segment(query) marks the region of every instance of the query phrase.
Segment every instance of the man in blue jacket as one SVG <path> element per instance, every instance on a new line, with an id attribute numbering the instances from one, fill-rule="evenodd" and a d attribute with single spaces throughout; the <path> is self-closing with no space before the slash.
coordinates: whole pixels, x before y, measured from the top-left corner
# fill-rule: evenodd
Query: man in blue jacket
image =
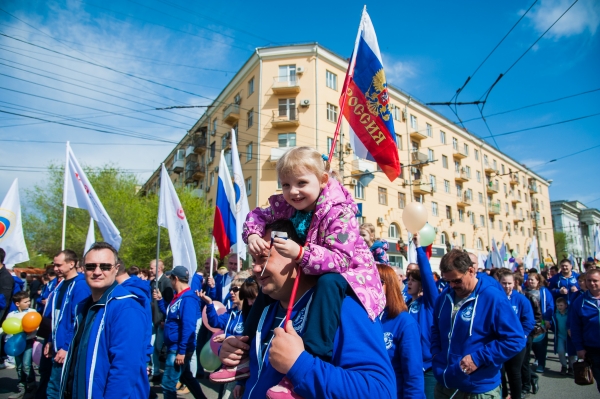
<path id="1" fill-rule="evenodd" d="M 578 295 L 577 293 L 580 289 L 578 281 L 579 274 L 572 271 L 572 263 L 567 259 L 563 259 L 560 264 L 560 272 L 549 279 L 549 288 L 555 300 L 560 297 L 565 298 L 570 306 Z"/>
<path id="2" fill-rule="evenodd" d="M 148 357 L 146 337 L 149 320 L 142 304 L 146 298 L 138 298 L 118 284 L 116 277 L 119 268 L 117 251 L 109 244 L 104 242 L 95 242 L 85 255 L 83 265 L 85 279 L 92 293 L 77 306 L 77 315 L 75 325 L 75 331 L 65 363 L 61 381 L 59 399 L 121 398 L 144 399 L 149 398 L 149 384 L 147 379 L 146 364 Z"/>
<path id="3" fill-rule="evenodd" d="M 587 290 L 583 295 L 579 296 L 569 308 L 570 325 L 572 342 L 576 349 L 578 358 L 582 359 L 586 358 L 592 360 L 592 372 L 597 384 L 598 391 L 600 392 L 600 269 L 589 269 L 586 275 L 586 284 Z"/>
<path id="4" fill-rule="evenodd" d="M 432 367 L 438 383 L 435 390 L 435 399 L 459 399 L 500 398 L 501 368 L 503 363 L 517 354 L 525 347 L 525 335 L 522 327 L 506 296 L 490 278 L 478 277 L 476 268 L 466 252 L 455 249 L 446 254 L 441 260 L 440 269 L 443 277 L 448 283 L 449 288 L 438 297 L 435 307 L 431 341 Z"/>
<path id="5" fill-rule="evenodd" d="M 396 385 L 394 372 L 385 346 L 382 327 L 379 319 L 371 322 L 365 310 L 353 295 L 349 295 L 343 300 L 339 325 L 333 345 L 333 354 L 330 364 L 306 352 L 302 338 L 307 314 L 310 310 L 312 293 L 318 277 L 302 274 L 298 285 L 296 299 L 289 323 L 283 327 L 287 307 L 297 274 L 296 261 L 281 256 L 274 247 L 267 263 L 268 251 L 253 259 L 253 270 L 265 295 L 271 303 L 264 310 L 253 340 L 248 346 L 249 337 L 227 337 L 219 354 L 225 366 L 236 367 L 241 359 L 250 356 L 250 376 L 245 385 L 244 399 L 265 398 L 268 389 L 278 384 L 285 375 L 291 383 L 296 394 L 306 399 L 355 398 L 391 399 L 396 397 Z M 300 244 L 293 226 L 289 220 L 282 220 L 267 226 L 263 239 L 270 240 L 271 230 L 286 232 L 291 239 Z"/>
<path id="6" fill-rule="evenodd" d="M 90 295 L 90 289 L 85 280 L 85 276 L 78 274 L 76 267 L 78 258 L 75 252 L 67 249 L 60 252 L 54 257 L 54 269 L 58 277 L 63 279 L 57 286 L 52 296 L 52 301 L 48 306 L 52 316 L 52 341 L 47 344 L 43 354 L 53 358 L 53 363 L 47 390 L 47 398 L 52 399 L 59 399 L 60 382 L 64 362 L 74 334 L 74 325 L 76 314 L 76 307 L 79 303 Z"/>

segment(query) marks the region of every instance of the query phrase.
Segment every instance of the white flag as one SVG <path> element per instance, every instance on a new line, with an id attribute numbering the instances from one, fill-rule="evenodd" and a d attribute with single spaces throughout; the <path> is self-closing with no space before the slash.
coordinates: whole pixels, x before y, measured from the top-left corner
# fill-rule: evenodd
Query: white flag
<path id="1" fill-rule="evenodd" d="M 413 240 L 412 241 L 412 236 L 409 232 L 409 242 L 407 254 L 407 260 L 409 264 L 413 263 L 417 264 L 417 249 L 415 244 Z"/>
<path id="2" fill-rule="evenodd" d="M 195 274 L 197 267 L 197 261 L 190 229 L 185 214 L 168 173 L 164 165 L 162 163 L 158 217 L 158 225 L 168 229 L 171 248 L 173 259 L 173 266 L 183 266 L 188 269 L 190 278 Z"/>
<path id="3" fill-rule="evenodd" d="M 235 211 L 236 227 L 236 232 L 237 238 L 236 243 L 232 249 L 234 251 L 238 254 L 240 258 L 246 260 L 246 245 L 242 239 L 243 227 L 244 224 L 249 211 L 248 199 L 246 189 L 246 182 L 243 175 L 236 141 L 235 130 L 232 128 L 231 133 L 232 137 L 231 141 L 232 149 L 232 155 L 233 185 L 236 197 Z"/>
<path id="4" fill-rule="evenodd" d="M 0 247 L 7 253 L 3 263 L 9 265 L 28 261 L 29 257 L 24 238 L 21 216 L 21 211 L 18 187 L 18 179 L 15 179 L 4 199 L 0 207 Z"/>
<path id="5" fill-rule="evenodd" d="M 86 254 L 91 247 L 95 242 L 94 219 L 90 218 L 90 223 L 84 249 L 84 254 Z"/>
<path id="6" fill-rule="evenodd" d="M 86 209 L 89 213 L 91 218 L 97 222 L 104 240 L 111 245 L 118 251 L 120 247 L 122 240 L 120 233 L 110 218 L 94 190 L 85 173 L 79 164 L 70 147 L 67 141 L 67 156 L 63 197 L 63 203 L 71 207 L 82 209 Z"/>
<path id="7" fill-rule="evenodd" d="M 525 262 L 525 269 L 528 270 L 532 268 L 534 268 L 539 271 L 540 269 L 540 265 L 538 251 L 537 242 L 537 238 L 534 236 L 527 256 Z"/>

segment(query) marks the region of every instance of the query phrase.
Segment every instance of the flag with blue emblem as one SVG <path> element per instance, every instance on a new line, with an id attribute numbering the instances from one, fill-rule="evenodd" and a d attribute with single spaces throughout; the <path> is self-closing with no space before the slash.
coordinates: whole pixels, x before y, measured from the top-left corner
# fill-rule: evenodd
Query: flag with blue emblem
<path id="1" fill-rule="evenodd" d="M 3 263 L 6 265 L 13 265 L 19 263 L 28 261 L 29 257 L 24 237 L 21 218 L 21 210 L 18 183 L 18 179 L 15 179 L 0 206 L 0 248 L 5 249 L 6 255 Z"/>
<path id="2" fill-rule="evenodd" d="M 340 102 L 340 108 L 350 127 L 350 141 L 356 156 L 376 162 L 389 179 L 393 181 L 399 176 L 401 169 L 390 100 L 386 78 L 374 28 L 365 7 L 363 11 L 353 53 L 345 80 Z"/>

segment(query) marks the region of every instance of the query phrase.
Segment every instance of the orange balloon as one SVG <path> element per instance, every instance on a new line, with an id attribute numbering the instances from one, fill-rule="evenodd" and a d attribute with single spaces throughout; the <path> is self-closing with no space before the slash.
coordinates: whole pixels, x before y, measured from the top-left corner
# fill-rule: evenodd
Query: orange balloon
<path id="1" fill-rule="evenodd" d="M 22 324 L 23 330 L 24 331 L 28 333 L 35 331 L 39 326 L 42 320 L 42 316 L 37 312 L 28 312 L 27 314 L 23 316 L 22 320 Z"/>

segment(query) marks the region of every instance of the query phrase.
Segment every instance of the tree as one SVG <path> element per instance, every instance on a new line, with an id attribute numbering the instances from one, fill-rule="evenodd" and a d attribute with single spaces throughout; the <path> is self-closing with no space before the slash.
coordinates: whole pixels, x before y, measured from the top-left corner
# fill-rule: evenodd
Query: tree
<path id="1" fill-rule="evenodd" d="M 554 235 L 555 252 L 558 259 L 566 258 L 568 256 L 570 244 L 573 243 L 571 239 L 566 233 L 562 232 L 556 232 L 555 230 Z"/>
<path id="2" fill-rule="evenodd" d="M 100 168 L 83 167 L 87 175 L 103 205 L 120 232 L 123 239 L 119 253 L 127 267 L 133 264 L 145 267 L 156 257 L 158 196 L 153 194 L 143 195 L 139 193 L 139 184 L 135 175 L 123 171 L 111 165 L 106 165 Z M 51 258 L 60 250 L 62 230 L 64 167 L 51 164 L 48 168 L 48 177 L 41 183 L 26 191 L 27 202 L 24 206 L 24 229 L 28 246 L 33 253 L 42 254 Z M 189 223 L 199 264 L 210 254 L 210 239 L 209 228 L 212 227 L 213 213 L 205 200 L 193 196 L 189 190 L 180 187 L 178 194 Z M 82 254 L 89 225 L 89 213 L 85 210 L 67 207 L 66 247 Z M 172 258 L 167 229 L 161 229 L 160 255 L 167 266 L 171 266 Z M 96 225 L 96 240 L 102 237 Z"/>

